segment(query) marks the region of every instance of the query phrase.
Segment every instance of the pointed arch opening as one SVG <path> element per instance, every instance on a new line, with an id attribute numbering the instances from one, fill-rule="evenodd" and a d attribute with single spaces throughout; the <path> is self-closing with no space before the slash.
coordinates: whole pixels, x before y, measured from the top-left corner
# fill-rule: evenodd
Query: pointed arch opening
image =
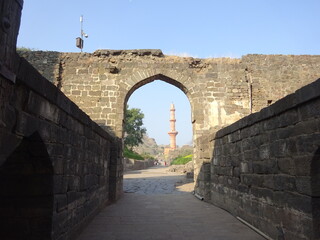
<path id="1" fill-rule="evenodd" d="M 133 86 L 126 94 L 123 109 L 126 109 L 127 103 L 130 108 L 140 108 L 145 115 L 144 122 L 147 132 L 147 139 L 153 139 L 158 147 L 154 153 L 165 153 L 165 148 L 170 148 L 170 137 L 168 133 L 170 130 L 170 108 L 172 104 L 175 104 L 176 110 L 176 127 L 178 132 L 177 139 L 178 150 L 172 155 L 171 160 L 177 155 L 176 158 L 181 152 L 181 148 L 187 152 L 193 153 L 193 136 L 192 113 L 192 103 L 187 88 L 182 83 L 164 75 L 158 74 L 140 81 Z M 165 89 L 171 89 L 167 92 L 173 92 L 169 97 Z M 139 100 L 132 102 L 132 98 L 138 98 Z M 123 124 L 125 124 L 125 112 L 124 115 L 124 119 Z"/>
<path id="2" fill-rule="evenodd" d="M 191 103 L 188 90 L 183 84 L 178 81 L 166 76 L 162 74 L 158 74 L 151 77 L 145 79 L 135 84 L 128 92 L 125 98 L 124 105 L 125 107 L 126 105 L 128 100 L 134 91 L 143 86 L 147 84 L 156 80 L 160 80 L 168 83 L 178 88 L 183 92 L 185 93 L 185 94 L 188 98 L 191 105 Z"/>

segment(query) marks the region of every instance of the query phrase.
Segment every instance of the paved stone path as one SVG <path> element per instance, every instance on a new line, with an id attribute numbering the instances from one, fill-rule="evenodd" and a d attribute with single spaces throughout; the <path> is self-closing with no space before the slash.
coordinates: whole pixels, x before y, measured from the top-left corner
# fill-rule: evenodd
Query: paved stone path
<path id="1" fill-rule="evenodd" d="M 193 183 L 188 183 L 184 176 L 174 173 L 170 173 L 166 172 L 167 168 L 160 167 L 144 170 L 128 172 L 124 177 L 124 195 L 117 203 L 109 206 L 100 213 L 94 219 L 78 238 L 78 240 L 189 240 L 233 240 L 237 239 L 254 240 L 261 240 L 265 239 L 259 235 L 225 211 L 205 202 L 200 201 L 191 194 Z"/>

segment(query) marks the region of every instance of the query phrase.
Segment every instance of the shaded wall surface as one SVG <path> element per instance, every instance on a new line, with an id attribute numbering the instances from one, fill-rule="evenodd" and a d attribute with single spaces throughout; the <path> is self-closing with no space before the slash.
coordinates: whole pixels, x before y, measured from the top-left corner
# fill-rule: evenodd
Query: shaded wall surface
<path id="1" fill-rule="evenodd" d="M 0 76 L 0 105 L 1 109 L 0 122 L 0 207 L 0 235 L 5 234 L 6 239 L 14 239 L 23 236 L 29 239 L 60 239 L 60 237 L 70 237 L 100 209 L 109 202 L 118 198 L 122 189 L 121 180 L 122 174 L 120 153 L 121 149 L 121 141 L 103 130 L 52 84 L 44 78 L 24 60 L 20 60 L 15 84 Z M 38 232 L 44 232 L 45 238 Z"/>
<path id="2" fill-rule="evenodd" d="M 0 1 L 0 17 L 2 24 L 0 28 L 0 195 L 0 239 L 29 239 L 33 240 L 56 239 L 74 239 L 77 234 L 102 207 L 118 198 L 122 190 L 122 180 L 121 141 L 111 133 L 106 132 L 94 122 L 55 86 L 42 76 L 24 59 L 20 58 L 16 53 L 16 38 L 18 32 L 23 1 L 13 0 Z"/>
<path id="3" fill-rule="evenodd" d="M 202 168 L 206 174 L 207 186 L 211 188 L 207 192 L 207 200 L 229 211 L 233 214 L 240 217 L 256 227 L 274 239 L 320 239 L 319 222 L 320 210 L 319 205 L 320 179 L 320 79 L 315 82 L 300 89 L 257 113 L 248 116 L 217 132 L 213 139 L 214 150 L 211 163 Z"/>

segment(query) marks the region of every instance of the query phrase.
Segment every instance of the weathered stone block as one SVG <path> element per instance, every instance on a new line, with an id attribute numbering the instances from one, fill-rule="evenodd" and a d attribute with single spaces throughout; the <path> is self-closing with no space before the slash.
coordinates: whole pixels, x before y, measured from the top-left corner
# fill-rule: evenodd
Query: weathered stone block
<path id="1" fill-rule="evenodd" d="M 80 189 L 80 177 L 78 176 L 72 176 L 68 177 L 68 190 L 73 191 L 79 191 Z"/>
<path id="2" fill-rule="evenodd" d="M 65 176 L 61 175 L 57 175 L 53 176 L 53 193 L 56 194 L 63 194 L 67 192 L 68 184 L 67 178 Z"/>
<path id="3" fill-rule="evenodd" d="M 228 136 L 228 141 L 232 143 L 240 140 L 240 131 L 237 131 L 233 133 L 229 135 Z"/>
<path id="4" fill-rule="evenodd" d="M 305 119 L 316 117 L 319 117 L 319 111 L 318 111 L 320 104 L 320 100 L 318 99 L 316 100 L 311 102 L 310 104 L 302 106 L 299 110 L 300 116 L 300 118 L 304 120 Z"/>
<path id="5" fill-rule="evenodd" d="M 279 118 L 275 117 L 276 118 L 273 118 L 269 120 L 263 122 L 263 127 L 264 131 L 267 131 L 272 130 L 278 128 L 279 124 L 280 124 L 279 122 Z"/>
<path id="6" fill-rule="evenodd" d="M 247 161 L 245 162 L 249 162 L 251 163 L 253 161 L 259 160 L 258 155 L 259 157 L 259 150 L 257 149 L 253 149 L 255 150 L 244 151 L 242 154 L 242 160 Z"/>
<path id="7" fill-rule="evenodd" d="M 58 213 L 67 209 L 68 203 L 67 199 L 67 195 L 65 194 L 55 194 L 54 197 L 55 208 L 54 210 Z"/>
<path id="8" fill-rule="evenodd" d="M 287 155 L 287 142 L 284 140 L 277 140 L 279 141 L 275 141 L 270 144 L 270 157 L 274 157 L 279 158 L 288 156 Z"/>
<path id="9" fill-rule="evenodd" d="M 17 121 L 16 129 L 15 131 L 19 134 L 26 136 L 30 136 L 32 133 L 36 132 L 39 127 L 39 120 L 35 117 L 27 113 L 21 111 L 18 116 Z"/>
<path id="10" fill-rule="evenodd" d="M 320 120 L 314 119 L 310 119 L 312 120 L 307 120 L 300 122 L 297 124 L 295 126 L 292 132 L 292 135 L 295 136 L 300 136 L 306 134 L 312 134 L 318 132 L 319 132 Z"/>
<path id="11" fill-rule="evenodd" d="M 274 189 L 278 191 L 292 191 L 292 192 L 296 191 L 296 184 L 295 177 L 287 175 L 278 174 L 273 176 L 274 184 Z"/>
<path id="12" fill-rule="evenodd" d="M 279 171 L 281 173 L 292 175 L 294 175 L 296 174 L 295 169 L 295 163 L 293 159 L 291 158 L 282 158 L 277 160 Z"/>
<path id="13" fill-rule="evenodd" d="M 253 161 L 252 163 L 253 173 L 260 174 L 273 174 L 278 172 L 278 167 L 276 161 L 272 160 L 266 160 L 262 161 Z"/>
<path id="14" fill-rule="evenodd" d="M 277 135 L 277 139 L 286 139 L 294 135 L 294 133 L 293 133 L 295 129 L 295 127 L 293 126 L 288 126 L 290 127 L 282 128 L 277 129 L 276 133 Z"/>
<path id="15" fill-rule="evenodd" d="M 313 183 L 312 178 L 310 177 L 304 177 L 300 176 L 295 178 L 295 182 L 297 190 L 298 193 L 307 195 L 311 196 L 313 195 L 313 191 L 312 186 Z M 317 185 L 313 185 L 314 186 L 318 186 L 318 184 L 314 183 Z"/>
<path id="16" fill-rule="evenodd" d="M 264 180 L 262 175 L 252 174 L 242 174 L 241 177 L 241 183 L 242 183 L 249 186 L 263 186 L 263 182 Z"/>
<path id="17" fill-rule="evenodd" d="M 319 145 L 320 147 L 320 133 L 316 133 L 312 134 L 301 136 L 297 138 L 297 147 L 300 154 L 310 154 L 315 153 L 318 148 Z"/>
<path id="18" fill-rule="evenodd" d="M 293 158 L 295 169 L 295 175 L 300 176 L 308 176 L 310 174 L 311 168 L 311 161 L 310 157 L 304 156 L 301 157 L 299 156 Z"/>
<path id="19" fill-rule="evenodd" d="M 44 117 L 44 118 L 54 122 L 57 123 L 58 123 L 59 115 L 59 109 L 55 106 L 52 104 L 51 104 L 46 100 L 40 96 L 35 94 L 36 93 L 31 92 L 29 96 L 27 108 L 27 111 L 33 114 L 35 114 Z"/>
<path id="20" fill-rule="evenodd" d="M 81 91 L 79 90 L 72 90 L 71 93 L 71 95 L 78 96 L 80 96 L 81 95 Z"/>
<path id="21" fill-rule="evenodd" d="M 249 173 L 249 163 L 247 162 L 242 162 L 241 161 L 240 166 L 241 173 Z"/>
<path id="22" fill-rule="evenodd" d="M 52 226 L 53 238 L 59 239 L 63 233 L 69 232 L 67 231 L 69 230 L 70 232 L 70 225 L 68 222 L 68 214 L 67 210 L 65 210 L 58 213 L 53 214 L 52 221 Z"/>

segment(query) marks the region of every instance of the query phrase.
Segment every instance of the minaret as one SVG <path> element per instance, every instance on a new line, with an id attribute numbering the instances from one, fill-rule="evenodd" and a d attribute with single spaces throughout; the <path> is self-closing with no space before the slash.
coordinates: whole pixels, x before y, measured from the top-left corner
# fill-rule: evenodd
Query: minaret
<path id="1" fill-rule="evenodd" d="M 170 149 L 175 150 L 176 148 L 176 136 L 178 133 L 175 129 L 175 121 L 176 123 L 175 114 L 175 108 L 173 102 L 170 107 L 170 132 L 168 132 L 168 133 L 170 137 Z"/>

